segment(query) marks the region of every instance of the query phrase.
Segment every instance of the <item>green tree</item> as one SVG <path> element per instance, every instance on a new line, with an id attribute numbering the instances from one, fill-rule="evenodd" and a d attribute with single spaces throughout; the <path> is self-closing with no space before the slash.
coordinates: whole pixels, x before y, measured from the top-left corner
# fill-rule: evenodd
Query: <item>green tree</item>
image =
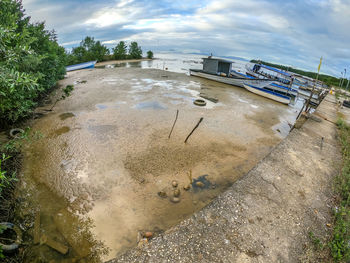
<path id="1" fill-rule="evenodd" d="M 67 66 L 68 65 L 75 64 L 84 62 L 93 61 L 91 60 L 103 61 L 108 54 L 109 56 L 109 49 L 105 46 L 99 41 L 95 41 L 94 37 L 87 36 L 86 38 L 81 41 L 80 46 L 73 48 L 71 53 L 68 54 Z"/>
<path id="2" fill-rule="evenodd" d="M 142 50 L 140 46 L 139 47 L 137 42 L 131 42 L 129 48 L 129 57 L 133 59 L 138 59 L 142 58 Z"/>
<path id="3" fill-rule="evenodd" d="M 57 44 L 55 32 L 46 31 L 44 23 L 38 23 L 32 24 L 29 17 L 25 17 L 23 8 L 20 0 L 2 0 L 0 3 L 0 100 L 0 125 L 10 122 L 14 122 L 20 118 L 27 116 L 40 96 L 55 84 L 65 73 L 65 61 L 66 59 L 64 49 Z"/>
<path id="4" fill-rule="evenodd" d="M 105 57 L 106 56 L 110 53 L 108 48 L 102 44 L 100 43 L 102 42 L 98 41 L 92 46 L 91 51 L 92 55 L 94 60 L 101 61 L 103 61 Z"/>
<path id="5" fill-rule="evenodd" d="M 147 58 L 149 59 L 153 59 L 153 55 L 154 55 L 152 51 L 148 50 L 150 51 L 147 51 Z"/>
<path id="6" fill-rule="evenodd" d="M 126 59 L 127 57 L 127 47 L 124 41 L 120 41 L 117 46 L 113 49 L 113 54 L 115 59 Z"/>

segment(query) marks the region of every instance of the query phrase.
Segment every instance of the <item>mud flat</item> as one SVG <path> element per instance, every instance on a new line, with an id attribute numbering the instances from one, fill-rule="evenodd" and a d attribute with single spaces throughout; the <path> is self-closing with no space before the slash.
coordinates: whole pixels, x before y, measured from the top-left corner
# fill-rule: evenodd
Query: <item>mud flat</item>
<path id="1" fill-rule="evenodd" d="M 152 232 L 156 240 L 149 248 L 155 247 L 159 240 L 156 236 L 203 208 L 250 170 L 286 136 L 298 112 L 298 106 L 285 106 L 252 94 L 242 89 L 176 73 L 152 69 L 118 67 L 71 72 L 59 83 L 63 86 L 71 84 L 75 85 L 72 95 L 57 103 L 53 111 L 32 123 L 32 130 L 41 132 L 43 138 L 24 149 L 24 160 L 18 195 L 22 200 L 20 210 L 21 218 L 30 224 L 31 215 L 40 210 L 40 233 L 70 249 L 65 256 L 45 246 L 31 246 L 32 256 L 27 262 L 33 259 L 53 262 L 74 261 L 99 262 L 113 258 L 138 244 L 141 232 Z M 184 140 L 201 117 L 205 119 L 184 145 Z M 205 107 L 194 106 L 193 101 L 202 97 L 209 98 Z M 175 118 L 176 110 L 180 110 L 178 118 L 170 140 L 168 136 Z M 171 185 L 175 179 L 180 193 Z M 214 222 L 221 213 L 212 213 Z M 259 179 L 251 187 L 265 183 Z M 171 246 L 169 252 L 173 251 L 181 247 Z M 180 242 L 185 236 L 178 236 Z M 203 232 L 206 237 L 211 234 Z"/>
<path id="2" fill-rule="evenodd" d="M 331 225 L 332 195 L 332 178 L 337 174 L 341 155 L 336 136 L 336 104 L 334 95 L 328 95 L 321 104 L 316 111 L 317 116 L 324 116 L 319 119 L 309 119 L 300 130 L 295 129 L 266 157 L 253 169 L 205 208 L 153 240 L 142 248 L 136 248 L 108 263 L 127 262 L 267 262 L 328 262 L 327 258 L 323 258 L 315 251 L 308 234 L 310 230 L 318 236 L 325 237 L 330 234 Z"/>

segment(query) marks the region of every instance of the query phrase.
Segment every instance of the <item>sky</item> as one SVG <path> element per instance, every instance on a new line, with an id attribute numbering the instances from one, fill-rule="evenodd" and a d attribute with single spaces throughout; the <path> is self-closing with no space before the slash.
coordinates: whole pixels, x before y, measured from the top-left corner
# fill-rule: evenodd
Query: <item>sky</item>
<path id="1" fill-rule="evenodd" d="M 321 72 L 339 77 L 345 67 L 350 77 L 350 0 L 218 0 L 97 0 L 22 0 L 27 15 L 31 16 L 33 22 L 38 21 L 45 21 L 48 29 L 55 29 L 60 44 L 68 49 L 78 45 L 85 36 L 92 36 L 101 41 L 109 47 L 113 47 L 120 41 L 137 41 L 144 51 L 151 50 L 155 53 L 160 52 L 198 53 L 217 56 L 235 56 L 250 59 L 258 59 L 300 68 L 306 70 L 317 71 L 320 57 L 324 57 Z"/>

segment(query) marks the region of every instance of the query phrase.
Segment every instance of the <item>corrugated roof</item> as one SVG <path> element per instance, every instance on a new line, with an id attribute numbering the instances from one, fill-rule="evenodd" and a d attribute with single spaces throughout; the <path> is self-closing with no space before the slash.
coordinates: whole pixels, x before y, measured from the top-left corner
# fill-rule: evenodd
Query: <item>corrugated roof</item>
<path id="1" fill-rule="evenodd" d="M 203 57 L 203 61 L 205 59 L 210 60 L 216 60 L 220 62 L 229 63 L 231 64 L 235 62 L 231 61 L 219 58 L 211 57 L 206 57 L 204 58 Z"/>

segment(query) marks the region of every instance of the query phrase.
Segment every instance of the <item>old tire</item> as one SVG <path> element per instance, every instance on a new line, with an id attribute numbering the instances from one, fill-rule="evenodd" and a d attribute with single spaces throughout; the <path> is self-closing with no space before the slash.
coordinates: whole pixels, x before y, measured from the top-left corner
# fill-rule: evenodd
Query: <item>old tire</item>
<path id="1" fill-rule="evenodd" d="M 15 139 L 20 137 L 19 135 L 24 133 L 24 130 L 19 128 L 13 128 L 15 129 L 11 129 L 9 135 L 13 138 Z"/>
<path id="2" fill-rule="evenodd" d="M 344 100 L 343 102 L 343 106 L 350 108 L 350 101 Z"/>
<path id="3" fill-rule="evenodd" d="M 4 230 L 9 229 L 13 230 L 16 234 L 16 239 L 13 243 L 9 244 L 5 244 L 0 242 L 0 246 L 1 246 L 3 251 L 9 253 L 7 252 L 12 252 L 16 250 L 20 245 L 22 241 L 22 233 L 19 227 L 11 223 L 7 222 L 1 222 L 0 225 L 0 227 L 6 229 Z"/>
<path id="4" fill-rule="evenodd" d="M 193 103 L 198 106 L 205 106 L 206 104 L 205 100 L 200 99 L 196 99 Z"/>

